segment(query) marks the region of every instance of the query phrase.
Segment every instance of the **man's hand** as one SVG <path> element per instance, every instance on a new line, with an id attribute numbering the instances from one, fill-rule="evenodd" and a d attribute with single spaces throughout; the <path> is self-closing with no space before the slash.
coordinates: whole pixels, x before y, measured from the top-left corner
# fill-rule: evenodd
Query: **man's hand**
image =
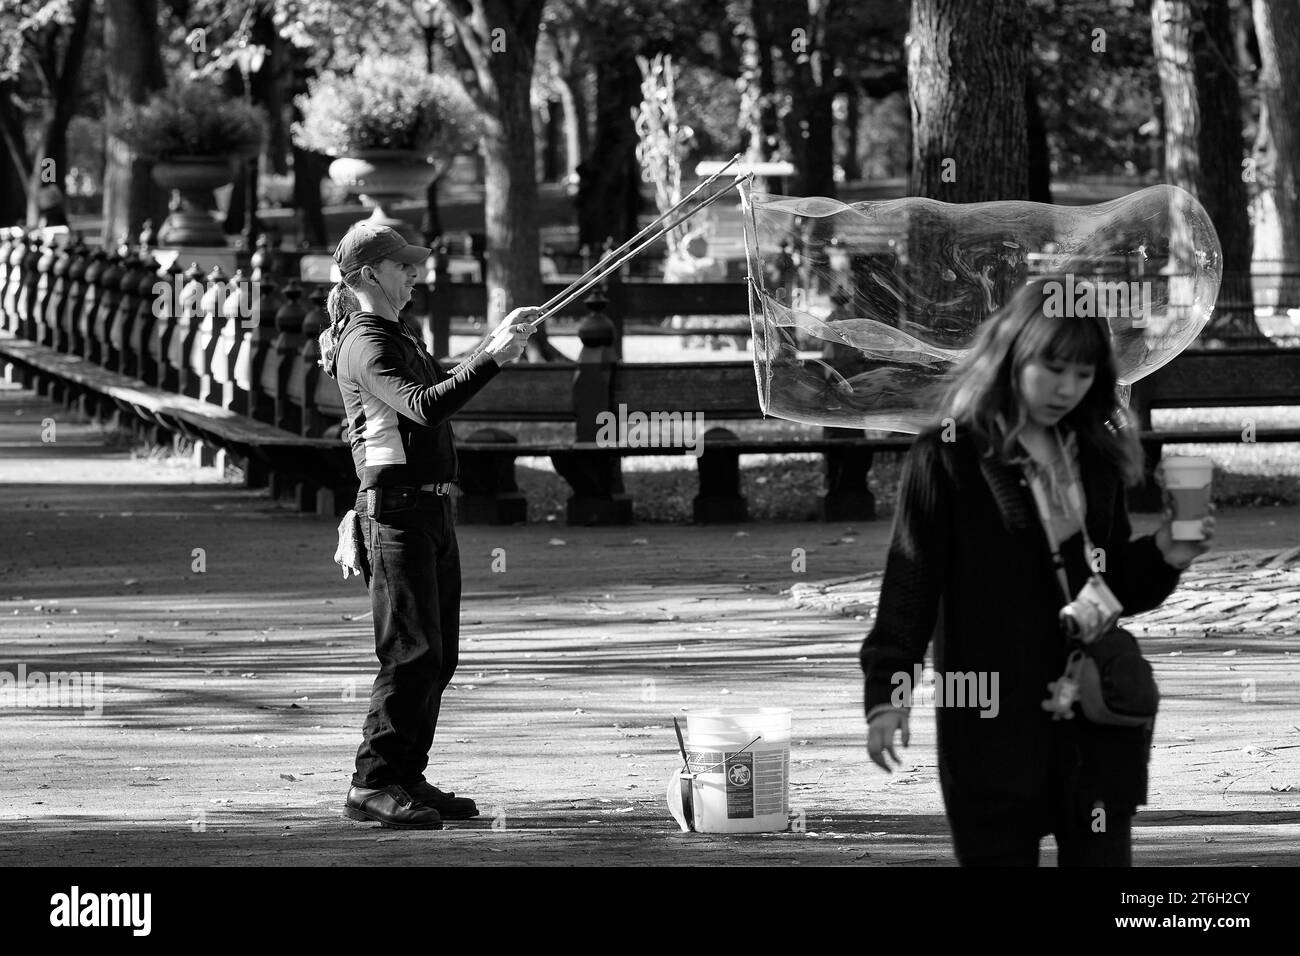
<path id="1" fill-rule="evenodd" d="M 484 350 L 488 354 L 492 355 L 497 363 L 503 366 L 517 360 L 522 356 L 529 338 L 536 330 L 531 321 L 542 312 L 539 308 L 523 307 L 514 310 L 505 317 L 491 335 Z"/>
<path id="2" fill-rule="evenodd" d="M 900 708 L 878 711 L 869 722 L 868 751 L 870 759 L 888 773 L 893 773 L 883 755 L 887 753 L 896 765 L 903 763 L 895 752 L 894 745 L 896 734 L 901 730 L 903 747 L 907 747 L 910 741 L 910 733 L 907 712 Z"/>

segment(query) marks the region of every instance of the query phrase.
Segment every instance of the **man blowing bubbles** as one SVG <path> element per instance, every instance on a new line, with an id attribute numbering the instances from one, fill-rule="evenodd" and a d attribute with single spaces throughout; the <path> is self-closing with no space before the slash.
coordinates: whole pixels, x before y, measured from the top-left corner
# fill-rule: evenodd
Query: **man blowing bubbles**
<path id="1" fill-rule="evenodd" d="M 529 323 L 541 310 L 523 307 L 510 313 L 467 359 L 449 373 L 442 370 L 401 315 L 431 249 L 410 244 L 393 229 L 361 221 L 350 229 L 333 254 L 343 279 L 330 292 L 326 305 L 331 324 L 321 337 L 321 365 L 339 381 L 360 488 L 356 504 L 359 567 L 371 595 L 378 667 L 344 815 L 396 828 L 439 829 L 443 819 L 466 819 L 479 815 L 474 800 L 437 789 L 424 779 L 442 699 L 458 661 L 461 576 L 452 497 L 459 474 L 451 418 L 504 367 L 520 358 L 535 327 Z"/>

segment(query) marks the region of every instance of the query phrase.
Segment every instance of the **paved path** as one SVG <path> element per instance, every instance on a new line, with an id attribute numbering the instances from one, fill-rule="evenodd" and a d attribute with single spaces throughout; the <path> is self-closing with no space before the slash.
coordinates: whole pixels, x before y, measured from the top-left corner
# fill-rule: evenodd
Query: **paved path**
<path id="1" fill-rule="evenodd" d="M 436 750 L 437 783 L 475 795 L 485 816 L 438 833 L 396 833 L 345 821 L 340 812 L 373 667 L 368 601 L 358 580 L 342 581 L 332 562 L 334 525 L 185 466 L 137 461 L 28 393 L 0 390 L 0 477 L 7 499 L 0 526 L 0 670 L 103 674 L 102 715 L 72 709 L 12 709 L 0 723 L 0 864 L 269 863 L 588 863 L 951 864 L 952 858 L 936 780 L 932 714 L 918 713 L 905 771 L 887 777 L 865 761 L 856 652 L 870 615 L 888 524 L 580 529 L 555 526 L 459 529 L 466 584 L 462 663 L 448 695 Z M 1169 605 L 1142 620 L 1164 694 L 1152 771 L 1152 804 L 1137 818 L 1138 863 L 1294 863 L 1300 843 L 1300 646 L 1283 613 L 1296 605 L 1298 508 L 1220 513 L 1221 554 L 1194 567 Z M 791 801 L 802 831 L 745 838 L 680 835 L 664 811 L 664 785 L 676 762 L 671 717 L 718 705 L 782 705 L 794 710 Z M 40 442 L 41 421 L 56 419 L 56 442 Z M 806 550 L 806 572 L 791 571 L 795 548 Z"/>

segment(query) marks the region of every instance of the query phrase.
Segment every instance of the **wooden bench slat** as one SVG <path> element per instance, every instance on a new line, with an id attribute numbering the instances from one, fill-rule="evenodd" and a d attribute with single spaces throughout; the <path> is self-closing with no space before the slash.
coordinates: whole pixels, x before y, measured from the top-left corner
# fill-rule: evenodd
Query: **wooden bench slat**
<path id="1" fill-rule="evenodd" d="M 94 365 L 79 357 L 67 355 L 29 341 L 8 337 L 0 339 L 0 352 L 42 371 L 59 376 L 117 401 L 121 401 L 159 415 L 176 417 L 228 437 L 232 440 L 277 446 L 324 446 L 322 440 L 299 436 L 217 405 L 151 387 L 139 381 Z"/>

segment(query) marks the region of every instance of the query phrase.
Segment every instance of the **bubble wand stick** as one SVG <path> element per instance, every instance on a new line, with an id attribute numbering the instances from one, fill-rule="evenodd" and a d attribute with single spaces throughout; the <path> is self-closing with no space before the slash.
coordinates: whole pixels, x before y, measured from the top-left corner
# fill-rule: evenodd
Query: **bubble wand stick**
<path id="1" fill-rule="evenodd" d="M 743 183 L 751 174 L 741 172 L 728 184 L 677 219 L 648 236 L 644 235 L 673 211 L 664 214 L 623 245 L 603 258 L 596 266 L 542 306 L 542 314 L 530 322 L 535 328 L 658 240 Z M 646 237 L 632 249 L 626 248 L 642 236 Z"/>

